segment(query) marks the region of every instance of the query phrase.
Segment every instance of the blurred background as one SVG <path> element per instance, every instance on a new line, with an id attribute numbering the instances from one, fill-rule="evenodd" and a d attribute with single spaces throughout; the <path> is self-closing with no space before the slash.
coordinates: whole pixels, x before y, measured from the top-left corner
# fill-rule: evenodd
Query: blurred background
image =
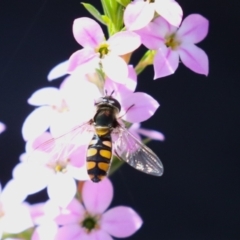
<path id="1" fill-rule="evenodd" d="M 142 227 L 135 235 L 128 238 L 134 240 L 150 239 L 155 240 L 216 240 L 229 240 L 240 239 L 240 153 L 239 149 L 240 139 L 240 113 L 239 109 L 240 97 L 240 75 L 239 44 L 240 36 L 239 31 L 240 19 L 239 14 L 240 2 L 236 0 L 225 1 L 201 0 L 197 1 L 187 0 L 178 0 L 184 11 L 184 17 L 192 13 L 198 13 L 209 19 L 210 23 L 209 33 L 206 39 L 198 45 L 208 53 L 210 64 L 210 72 L 208 77 L 196 74 L 181 64 L 174 75 L 153 81 L 153 67 L 148 67 L 139 77 L 137 91 L 144 91 L 150 94 L 160 102 L 161 106 L 153 117 L 142 124 L 143 127 L 155 129 L 162 132 L 167 139 L 163 142 L 150 142 L 149 145 L 161 159 L 165 168 L 165 174 L 160 178 L 152 177 L 141 173 L 125 165 L 111 177 L 114 185 L 115 196 L 111 206 L 128 205 L 135 209 L 145 221 Z M 72 24 L 74 19 L 83 16 L 90 16 L 78 0 L 65 1 L 53 0 L 9 0 L 0 2 L 0 120 L 7 125 L 7 129 L 0 137 L 0 182 L 4 185 L 10 180 L 13 167 L 18 163 L 19 155 L 24 152 L 24 142 L 21 135 L 21 129 L 23 122 L 27 116 L 34 108 L 27 104 L 27 100 L 34 91 L 40 88 L 50 86 L 59 86 L 63 78 L 49 83 L 46 77 L 50 70 L 61 61 L 67 60 L 72 53 L 80 48 L 72 34 Z M 41 201 L 45 198 L 47 194 L 41 193 L 28 198 L 31 203 Z M 132 63 L 136 64 L 143 51 L 133 55 Z M 100 8 L 99 1 L 88 0 L 89 2 Z"/>

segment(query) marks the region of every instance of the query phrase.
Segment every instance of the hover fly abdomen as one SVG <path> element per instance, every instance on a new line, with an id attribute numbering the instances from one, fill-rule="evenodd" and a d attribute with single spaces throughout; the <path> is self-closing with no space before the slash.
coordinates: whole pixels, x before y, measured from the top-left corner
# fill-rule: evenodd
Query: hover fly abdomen
<path id="1" fill-rule="evenodd" d="M 87 167 L 88 173 L 90 177 L 93 182 L 98 182 L 102 180 L 107 174 L 108 170 L 109 170 L 112 156 L 112 145 L 110 131 L 109 133 L 103 136 L 99 136 L 95 133 L 88 147 L 87 154 Z"/>

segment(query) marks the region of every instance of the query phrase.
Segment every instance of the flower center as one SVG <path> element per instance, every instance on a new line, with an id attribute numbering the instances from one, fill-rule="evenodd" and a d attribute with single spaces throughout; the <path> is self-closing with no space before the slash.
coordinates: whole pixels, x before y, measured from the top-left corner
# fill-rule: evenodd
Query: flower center
<path id="1" fill-rule="evenodd" d="M 69 110 L 69 109 L 65 101 L 63 99 L 60 105 L 53 105 L 52 108 L 58 112 L 61 113 L 68 112 Z"/>
<path id="2" fill-rule="evenodd" d="M 47 166 L 54 170 L 57 174 L 59 172 L 63 173 L 66 173 L 67 171 L 67 167 L 69 160 L 65 160 L 67 161 L 58 161 L 54 163 L 48 163 Z"/>
<path id="3" fill-rule="evenodd" d="M 99 227 L 98 223 L 99 217 L 100 216 L 92 216 L 87 214 L 83 221 L 81 223 L 82 227 L 85 228 L 85 229 L 88 233 L 92 231 L 94 229 L 98 229 Z"/>
<path id="4" fill-rule="evenodd" d="M 97 47 L 95 51 L 100 54 L 100 58 L 102 58 L 109 53 L 110 49 L 109 51 L 109 47 L 108 43 L 104 42 L 102 43 Z"/>
<path id="5" fill-rule="evenodd" d="M 0 203 L 0 220 L 5 214 L 3 210 L 2 203 Z"/>
<path id="6" fill-rule="evenodd" d="M 171 48 L 172 50 L 176 50 L 180 44 L 180 40 L 179 42 L 176 38 L 175 32 L 174 34 L 172 34 L 168 36 L 165 37 L 165 44 L 166 46 Z"/>
<path id="7" fill-rule="evenodd" d="M 57 164 L 56 164 L 54 169 L 56 173 L 57 172 L 66 173 L 67 171 L 66 165 L 64 165 L 59 163 Z"/>

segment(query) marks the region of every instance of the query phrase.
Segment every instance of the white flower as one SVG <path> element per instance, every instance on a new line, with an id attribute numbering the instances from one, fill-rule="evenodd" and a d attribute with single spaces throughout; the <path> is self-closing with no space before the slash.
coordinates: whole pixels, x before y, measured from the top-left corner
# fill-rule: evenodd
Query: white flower
<path id="1" fill-rule="evenodd" d="M 0 190 L 1 194 L 0 195 L 0 239 L 3 233 L 9 233 L 14 234 L 19 233 L 33 226 L 33 223 L 30 214 L 28 205 L 22 201 L 26 198 L 26 194 L 20 183 L 14 180 L 10 180 L 2 191 Z M 1 185 L 0 188 L 1 190 Z"/>

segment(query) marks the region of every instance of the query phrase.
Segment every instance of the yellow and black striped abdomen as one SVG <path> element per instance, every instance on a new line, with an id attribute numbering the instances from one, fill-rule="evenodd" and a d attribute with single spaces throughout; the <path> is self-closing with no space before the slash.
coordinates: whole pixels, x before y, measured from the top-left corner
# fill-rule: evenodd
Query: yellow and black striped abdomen
<path id="1" fill-rule="evenodd" d="M 87 154 L 87 167 L 88 173 L 90 177 L 93 182 L 98 182 L 102 180 L 107 174 L 108 170 L 109 170 L 112 156 L 112 144 L 110 132 L 109 133 L 103 136 L 99 136 L 95 133 L 88 147 Z"/>

